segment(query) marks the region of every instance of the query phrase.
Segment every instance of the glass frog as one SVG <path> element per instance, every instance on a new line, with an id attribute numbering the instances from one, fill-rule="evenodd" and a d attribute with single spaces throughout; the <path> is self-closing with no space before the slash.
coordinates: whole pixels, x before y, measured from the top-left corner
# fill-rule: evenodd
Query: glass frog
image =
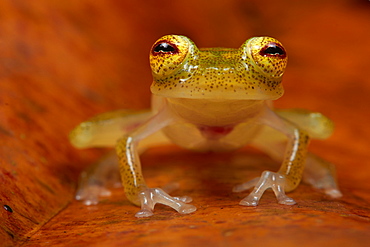
<path id="1" fill-rule="evenodd" d="M 258 148 L 282 164 L 278 172 L 264 171 L 260 177 L 234 187 L 233 192 L 240 192 L 253 188 L 249 195 L 239 203 L 246 206 L 256 206 L 266 189 L 272 189 L 276 196 L 278 203 L 288 205 L 297 203 L 285 193 L 295 189 L 303 178 L 315 187 L 323 189 L 325 193 L 334 198 L 342 196 L 335 179 L 333 165 L 308 152 L 307 148 L 310 139 L 324 139 L 330 136 L 333 130 L 333 123 L 322 114 L 303 110 L 278 110 L 272 108 L 272 102 L 283 95 L 282 77 L 287 64 L 287 56 L 284 46 L 277 40 L 270 37 L 253 37 L 244 42 L 238 49 L 224 48 L 215 48 L 199 49 L 188 37 L 177 35 L 166 35 L 155 42 L 150 51 L 150 64 L 154 81 L 151 86 L 152 98 L 152 110 L 136 111 L 124 110 L 102 114 L 78 125 L 70 134 L 70 141 L 76 148 L 101 147 L 115 147 L 119 165 L 109 161 L 100 162 L 89 171 L 82 174 L 76 198 L 84 201 L 86 205 L 98 203 L 98 196 L 110 194 L 105 186 L 108 182 L 107 176 L 109 170 L 119 170 L 125 194 L 130 202 L 142 207 L 135 217 L 145 217 L 153 215 L 154 206 L 158 203 L 172 207 L 180 213 L 187 214 L 195 211 L 196 207 L 190 204 L 191 197 L 172 197 L 161 188 L 148 188 L 142 174 L 139 153 L 146 148 L 170 142 L 185 148 L 198 151 L 230 151 L 249 145 Z"/>

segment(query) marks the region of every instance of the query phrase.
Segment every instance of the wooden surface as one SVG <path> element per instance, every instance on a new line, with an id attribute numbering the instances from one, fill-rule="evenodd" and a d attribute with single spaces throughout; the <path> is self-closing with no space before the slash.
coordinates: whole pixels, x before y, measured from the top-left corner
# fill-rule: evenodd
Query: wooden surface
<path id="1" fill-rule="evenodd" d="M 369 127 L 370 93 L 369 61 L 370 49 L 370 2 L 365 0 L 309 1 L 212 1 L 211 5 L 205 1 L 120 1 L 108 0 L 87 1 L 36 1 L 2 0 L 0 6 L 0 246 L 203 246 L 367 246 L 370 238 L 370 131 Z M 231 154 L 196 154 L 171 146 L 152 149 L 143 155 L 144 174 L 150 186 L 163 186 L 176 180 L 182 186 L 174 194 L 192 196 L 199 211 L 189 215 L 181 215 L 166 207 L 157 206 L 153 218 L 137 219 L 133 215 L 138 209 L 127 201 L 121 189 L 114 189 L 112 197 L 105 199 L 100 205 L 87 207 L 73 200 L 78 174 L 107 150 L 74 150 L 67 141 L 68 132 L 78 123 L 98 113 L 121 108 L 139 109 L 149 106 L 149 87 L 151 79 L 147 55 L 152 43 L 161 36 L 170 33 L 189 35 L 200 47 L 214 46 L 237 47 L 251 36 L 266 35 L 277 37 L 287 48 L 290 59 L 284 81 L 286 93 L 275 105 L 284 108 L 304 108 L 323 112 L 336 122 L 336 132 L 329 140 L 312 142 L 310 149 L 337 165 L 339 184 L 345 196 L 338 200 L 333 200 L 304 184 L 290 194 L 299 204 L 292 206 L 279 206 L 271 192 L 265 194 L 258 208 L 239 207 L 239 200 L 247 194 L 231 193 L 232 186 L 256 176 L 263 170 L 278 170 L 278 165 L 259 152 L 247 148 Z"/>

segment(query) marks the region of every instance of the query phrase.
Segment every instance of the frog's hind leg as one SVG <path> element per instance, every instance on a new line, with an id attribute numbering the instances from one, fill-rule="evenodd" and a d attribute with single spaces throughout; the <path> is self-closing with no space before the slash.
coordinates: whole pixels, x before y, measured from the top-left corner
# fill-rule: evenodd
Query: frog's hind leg
<path id="1" fill-rule="evenodd" d="M 150 110 L 137 111 L 131 110 L 119 110 L 101 114 L 81 123 L 72 130 L 69 135 L 69 139 L 72 145 L 77 148 L 104 147 L 114 147 L 120 137 L 142 124 L 149 119 L 152 114 Z"/>
<path id="2" fill-rule="evenodd" d="M 117 142 L 117 140 L 128 132 L 143 124 L 152 115 L 150 111 L 140 111 L 122 110 L 102 114 L 78 125 L 71 133 L 69 137 L 72 145 L 79 148 L 96 147 L 113 147 Z M 95 163 L 81 173 L 75 198 L 82 201 L 86 205 L 94 205 L 98 203 L 100 197 L 110 196 L 111 192 L 109 188 L 122 186 L 121 178 L 119 172 L 118 158 L 116 152 L 112 151 Z M 141 153 L 146 149 L 152 146 L 164 144 L 169 142 L 164 135 L 158 132 L 140 142 L 139 151 Z"/>

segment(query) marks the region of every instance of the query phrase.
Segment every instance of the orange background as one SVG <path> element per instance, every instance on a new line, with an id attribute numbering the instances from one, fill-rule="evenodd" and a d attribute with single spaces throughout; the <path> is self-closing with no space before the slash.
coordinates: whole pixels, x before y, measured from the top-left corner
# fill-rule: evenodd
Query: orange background
<path id="1" fill-rule="evenodd" d="M 236 246 L 247 245 L 270 246 L 366 246 L 370 236 L 370 157 L 369 153 L 370 135 L 369 121 L 370 99 L 369 59 L 370 53 L 370 2 L 365 0 L 299 1 L 270 1 L 244 0 L 214 1 L 178 0 L 137 1 L 97 0 L 64 1 L 44 0 L 35 1 L 1 0 L 0 5 L 0 231 L 1 246 L 117 246 L 140 246 L 144 245 L 161 246 Z M 121 189 L 113 190 L 113 196 L 97 206 L 86 207 L 73 199 L 79 173 L 107 150 L 76 150 L 69 145 L 67 135 L 76 124 L 98 113 L 121 108 L 141 109 L 149 106 L 151 76 L 148 61 L 148 52 L 153 42 L 162 35 L 171 33 L 188 35 L 200 47 L 237 47 L 251 36 L 268 35 L 278 38 L 289 52 L 289 64 L 284 78 L 285 94 L 275 105 L 284 108 L 303 108 L 323 112 L 336 122 L 336 132 L 329 140 L 312 142 L 310 149 L 337 165 L 339 184 L 345 197 L 335 201 L 304 184 L 290 194 L 299 204 L 292 206 L 278 205 L 272 193 L 266 193 L 257 209 L 242 207 L 237 204 L 247 193 L 231 193 L 232 186 L 259 175 L 263 170 L 278 170 L 278 165 L 256 150 L 245 149 L 232 154 L 214 155 L 195 154 L 175 147 L 156 148 L 142 155 L 144 174 L 150 186 L 163 186 L 172 181 L 179 181 L 182 187 L 175 193 L 191 195 L 199 211 L 189 215 L 180 215 L 167 207 L 157 206 L 153 218 L 137 219 L 133 215 L 138 209 L 126 200 Z M 14 212 L 5 211 L 3 204 L 10 206 Z"/>

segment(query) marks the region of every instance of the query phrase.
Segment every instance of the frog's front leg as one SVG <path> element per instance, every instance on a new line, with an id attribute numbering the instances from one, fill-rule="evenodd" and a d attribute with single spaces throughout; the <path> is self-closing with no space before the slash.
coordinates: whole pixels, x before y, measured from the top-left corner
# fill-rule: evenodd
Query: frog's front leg
<path id="1" fill-rule="evenodd" d="M 136 215 L 136 217 L 147 217 L 153 215 L 153 211 L 155 204 L 160 203 L 171 207 L 183 214 L 191 213 L 195 211 L 196 207 L 187 203 L 191 201 L 191 197 L 171 197 L 161 189 L 157 188 L 149 188 L 145 182 L 141 170 L 141 166 L 137 148 L 138 143 L 144 138 L 168 125 L 173 121 L 167 112 L 163 110 L 153 117 L 146 123 L 134 131 L 126 135 L 118 141 L 116 149 L 119 159 L 120 172 L 126 196 L 135 205 L 141 206 L 141 210 Z"/>
<path id="2" fill-rule="evenodd" d="M 280 204 L 292 205 L 296 203 L 292 198 L 288 197 L 285 193 L 294 190 L 299 184 L 302 178 L 309 139 L 307 133 L 297 128 L 294 124 L 283 119 L 278 116 L 272 111 L 270 109 L 266 108 L 261 118 L 261 123 L 269 126 L 283 133 L 288 137 L 288 141 L 282 165 L 278 172 L 264 171 L 261 177 L 252 180 L 246 183 L 234 187 L 233 192 L 239 192 L 254 187 L 253 191 L 239 203 L 242 205 L 249 206 L 256 206 L 265 191 L 270 188 L 274 191 L 277 199 Z"/>

